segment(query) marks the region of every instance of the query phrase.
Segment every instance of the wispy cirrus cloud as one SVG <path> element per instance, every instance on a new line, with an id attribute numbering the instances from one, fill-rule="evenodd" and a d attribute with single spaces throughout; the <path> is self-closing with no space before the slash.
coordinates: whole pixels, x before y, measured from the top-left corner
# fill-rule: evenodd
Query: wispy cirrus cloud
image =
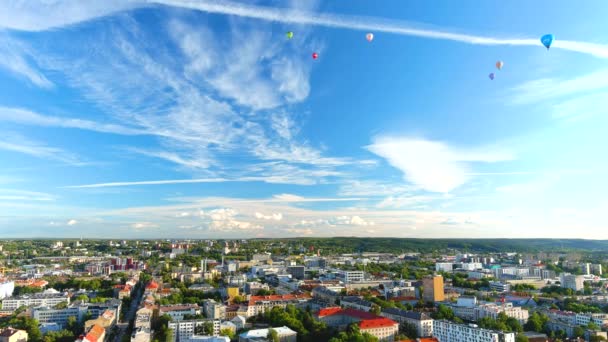
<path id="1" fill-rule="evenodd" d="M 0 2 L 0 27 L 17 30 L 30 31 L 42 31 L 50 29 L 58 28 L 94 19 L 124 10 L 144 5 L 146 4 L 142 1 L 105 0 L 101 2 L 73 0 L 35 0 L 29 1 L 9 0 Z"/>
<path id="2" fill-rule="evenodd" d="M 512 91 L 513 94 L 512 99 L 513 103 L 520 104 L 534 103 L 545 100 L 568 97 L 579 94 L 587 95 L 590 93 L 608 88 L 608 69 L 602 69 L 585 75 L 567 79 L 561 79 L 545 78 L 528 81 L 513 88 Z"/>
<path id="3" fill-rule="evenodd" d="M 27 80 L 31 83 L 41 88 L 49 89 L 54 87 L 54 83 L 47 78 L 32 61 L 32 51 L 23 43 L 12 38 L 0 31 L 0 69 L 4 69 L 19 77 L 25 78 Z M 0 7 L 0 14 L 2 11 Z M 0 17 L 0 22 L 2 21 Z"/>
<path id="4" fill-rule="evenodd" d="M 0 106 L 0 121 L 11 122 L 19 124 L 39 126 L 52 127 L 73 128 L 99 132 L 104 133 L 109 133 L 125 135 L 138 135 L 151 134 L 139 129 L 127 127 L 121 125 L 111 124 L 106 124 L 83 119 L 51 116 L 44 115 L 24 108 L 16 108 Z"/>
<path id="5" fill-rule="evenodd" d="M 6 132 L 0 139 L 0 150 L 19 153 L 39 158 L 58 161 L 75 166 L 82 166 L 87 164 L 75 155 L 60 148 L 48 146 L 42 143 L 31 140 L 18 134 L 14 134 Z"/>
<path id="6" fill-rule="evenodd" d="M 477 162 L 492 163 L 511 160 L 515 157 L 511 153 L 488 148 L 456 148 L 441 142 L 417 138 L 380 136 L 374 139 L 373 143 L 366 148 L 372 152 L 386 159 L 389 164 L 403 172 L 406 180 L 422 189 L 433 192 L 441 192 L 446 193 L 451 191 L 463 184 L 470 178 L 469 174 L 472 163 Z"/>
<path id="7" fill-rule="evenodd" d="M 56 196 L 47 193 L 31 191 L 26 190 L 8 189 L 4 189 L 0 188 L 0 201 L 43 201 L 41 202 L 56 201 Z"/>

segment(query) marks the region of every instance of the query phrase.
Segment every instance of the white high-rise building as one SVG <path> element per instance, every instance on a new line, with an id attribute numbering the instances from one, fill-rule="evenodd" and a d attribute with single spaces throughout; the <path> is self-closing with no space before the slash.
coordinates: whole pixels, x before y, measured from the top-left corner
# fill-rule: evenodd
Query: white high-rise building
<path id="1" fill-rule="evenodd" d="M 453 263 L 436 263 L 435 268 L 436 268 L 436 272 L 452 272 L 453 270 Z"/>
<path id="2" fill-rule="evenodd" d="M 560 279 L 561 287 L 566 288 L 573 289 L 571 290 L 578 291 L 583 290 L 584 286 L 584 276 L 580 275 L 575 275 L 564 273 L 560 274 Z"/>
<path id="3" fill-rule="evenodd" d="M 479 328 L 475 325 L 471 324 L 469 325 L 459 324 L 444 320 L 433 320 L 433 336 L 437 338 L 441 342 L 469 342 L 473 341 L 478 342 L 515 342 L 515 334 L 511 332 L 510 333 L 490 330 Z"/>
<path id="4" fill-rule="evenodd" d="M 12 295 L 14 290 L 14 281 L 3 281 L 5 282 L 0 282 L 0 299 L 2 299 L 13 296 Z"/>
<path id="5" fill-rule="evenodd" d="M 344 283 L 348 283 L 347 284 L 356 282 L 360 282 L 364 280 L 364 272 L 362 271 L 340 271 L 340 277 L 344 279 Z"/>

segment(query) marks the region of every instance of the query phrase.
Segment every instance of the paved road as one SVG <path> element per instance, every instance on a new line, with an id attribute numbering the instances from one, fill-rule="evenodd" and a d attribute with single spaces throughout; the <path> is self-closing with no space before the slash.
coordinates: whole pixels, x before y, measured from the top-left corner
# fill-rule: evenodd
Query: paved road
<path id="1" fill-rule="evenodd" d="M 134 320 L 135 316 L 143 295 L 143 284 L 140 288 L 138 293 L 136 293 L 130 307 L 126 313 L 122 322 L 119 322 L 117 325 L 119 329 L 119 333 L 115 336 L 114 342 L 121 342 L 123 337 L 127 333 L 128 327 L 130 322 Z"/>

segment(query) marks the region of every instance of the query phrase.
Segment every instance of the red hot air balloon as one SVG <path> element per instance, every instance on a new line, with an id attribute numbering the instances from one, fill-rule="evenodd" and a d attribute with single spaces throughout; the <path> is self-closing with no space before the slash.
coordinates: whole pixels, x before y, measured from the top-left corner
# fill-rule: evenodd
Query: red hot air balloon
<path id="1" fill-rule="evenodd" d="M 318 60 L 318 53 L 314 52 L 312 54 L 312 58 L 316 60 L 317 58 Z"/>

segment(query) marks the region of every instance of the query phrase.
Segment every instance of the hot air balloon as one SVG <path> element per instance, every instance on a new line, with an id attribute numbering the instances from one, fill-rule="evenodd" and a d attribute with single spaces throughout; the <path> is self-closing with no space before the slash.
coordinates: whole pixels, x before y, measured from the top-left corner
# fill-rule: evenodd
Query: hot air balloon
<path id="1" fill-rule="evenodd" d="M 288 31 L 286 34 L 286 35 L 288 39 L 292 39 L 294 34 L 292 31 Z"/>
<path id="2" fill-rule="evenodd" d="M 372 41 L 374 37 L 373 33 L 367 33 L 366 36 L 367 41 L 370 42 Z"/>
<path id="3" fill-rule="evenodd" d="M 551 34 L 546 34 L 541 37 L 541 43 L 548 49 L 549 49 L 554 39 L 554 36 Z"/>
<path id="4" fill-rule="evenodd" d="M 493 79 L 494 81 L 495 75 L 494 73 L 490 73 L 489 76 L 489 77 L 492 81 Z"/>
<path id="5" fill-rule="evenodd" d="M 312 54 L 312 58 L 316 60 L 318 57 L 318 53 L 314 52 Z"/>
<path id="6" fill-rule="evenodd" d="M 499 70 L 501 70 L 504 64 L 502 61 L 497 61 L 496 64 L 496 68 Z"/>

